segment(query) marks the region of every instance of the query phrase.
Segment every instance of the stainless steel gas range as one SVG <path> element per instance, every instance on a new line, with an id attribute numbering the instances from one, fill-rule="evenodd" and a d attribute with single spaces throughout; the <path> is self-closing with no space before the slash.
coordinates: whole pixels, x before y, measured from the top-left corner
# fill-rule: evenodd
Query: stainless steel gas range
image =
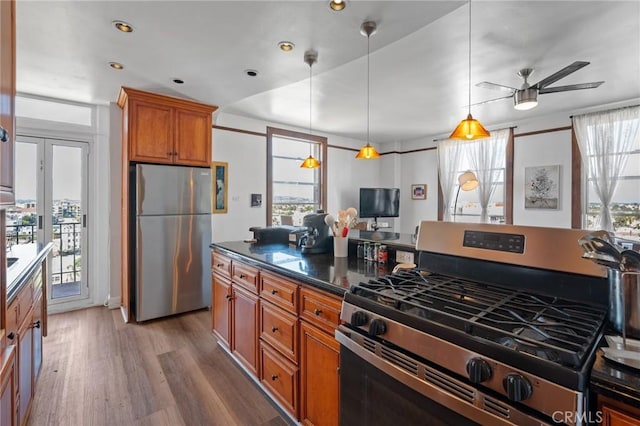
<path id="1" fill-rule="evenodd" d="M 560 423 L 587 424 L 590 416 L 588 388 L 589 373 L 606 318 L 607 290 L 606 271 L 583 259 L 578 240 L 586 231 L 564 229 L 425 221 L 421 223 L 416 247 L 419 251 L 418 267 L 352 286 L 344 297 L 341 316 L 344 323 L 335 333 L 340 345 L 340 425 L 419 425 L 502 424 L 535 425 Z"/>

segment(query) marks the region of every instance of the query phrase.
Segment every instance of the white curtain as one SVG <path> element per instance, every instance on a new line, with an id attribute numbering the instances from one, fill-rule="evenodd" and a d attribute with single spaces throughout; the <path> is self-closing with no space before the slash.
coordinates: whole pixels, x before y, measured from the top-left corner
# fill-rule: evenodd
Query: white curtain
<path id="1" fill-rule="evenodd" d="M 438 154 L 438 171 L 443 197 L 443 221 L 451 221 L 450 207 L 454 192 L 457 187 L 457 178 L 461 165 L 461 159 L 462 147 L 469 142 L 461 140 L 446 139 L 438 142 L 437 148 Z"/>
<path id="2" fill-rule="evenodd" d="M 466 147 L 472 167 L 475 171 L 479 183 L 478 186 L 479 202 L 481 207 L 481 215 L 480 222 L 483 223 L 489 222 L 487 210 L 490 199 L 495 190 L 497 183 L 503 179 L 506 163 L 506 148 L 511 129 L 503 129 L 501 130 L 491 131 L 490 137 L 476 140 Z"/>
<path id="3" fill-rule="evenodd" d="M 613 232 L 613 222 L 611 214 L 610 205 L 616 190 L 618 179 L 624 168 L 628 159 L 630 150 L 639 136 L 640 112 L 640 106 L 626 108 L 577 116 L 573 116 L 573 123 L 582 159 L 582 163 L 586 166 L 588 179 L 593 181 L 595 192 L 602 205 L 597 221 L 599 228 Z"/>

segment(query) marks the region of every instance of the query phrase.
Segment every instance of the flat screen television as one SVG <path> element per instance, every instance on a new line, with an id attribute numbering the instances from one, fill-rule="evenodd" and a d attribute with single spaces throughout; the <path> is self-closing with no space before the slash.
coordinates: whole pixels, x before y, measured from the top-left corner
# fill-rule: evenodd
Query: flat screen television
<path id="1" fill-rule="evenodd" d="M 359 217 L 364 218 L 395 217 L 399 217 L 400 192 L 399 188 L 360 188 Z"/>

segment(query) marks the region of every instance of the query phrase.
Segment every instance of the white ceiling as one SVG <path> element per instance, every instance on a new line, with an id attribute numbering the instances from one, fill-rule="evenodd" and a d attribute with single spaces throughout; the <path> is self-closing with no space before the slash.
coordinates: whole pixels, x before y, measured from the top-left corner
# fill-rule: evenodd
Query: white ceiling
<path id="1" fill-rule="evenodd" d="M 220 106 L 221 111 L 304 128 L 309 126 L 309 66 L 302 60 L 306 49 L 318 51 L 318 63 L 313 66 L 312 129 L 365 140 L 367 127 L 366 38 L 359 33 L 360 23 L 370 19 L 378 23 L 378 32 L 370 38 L 370 141 L 375 142 L 405 141 L 422 137 L 448 134 L 466 114 L 468 90 L 468 4 L 463 1 L 350 1 L 342 13 L 329 10 L 328 1 L 43 1 L 17 0 L 17 87 L 19 92 L 91 103 L 115 102 L 120 85 L 190 98 Z M 476 82 L 487 81 L 520 88 L 519 69 L 533 66 L 532 84 L 575 61 L 588 61 L 592 64 L 555 83 L 559 85 L 606 80 L 598 89 L 539 95 L 539 106 L 529 111 L 514 111 L 511 99 L 472 107 L 472 114 L 489 128 L 529 118 L 640 98 L 640 1 L 474 1 L 472 5 L 472 103 L 504 96 L 502 92 L 476 87 Z M 111 24 L 114 20 L 128 21 L 136 30 L 130 34 L 119 33 Z M 276 44 L 285 39 L 297 45 L 291 53 L 280 52 Z M 107 65 L 111 60 L 123 63 L 126 69 L 117 72 Z M 252 79 L 244 74 L 244 69 L 257 69 L 260 75 Z M 174 85 L 173 78 L 184 79 L 185 85 Z"/>

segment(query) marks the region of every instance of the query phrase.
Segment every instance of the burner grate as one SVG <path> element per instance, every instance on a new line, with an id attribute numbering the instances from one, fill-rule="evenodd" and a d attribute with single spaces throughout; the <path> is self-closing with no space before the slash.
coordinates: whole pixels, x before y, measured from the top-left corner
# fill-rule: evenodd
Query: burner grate
<path id="1" fill-rule="evenodd" d="M 464 331 L 468 334 L 486 339 L 510 349 L 525 353 L 561 364 L 576 367 L 580 366 L 586 353 L 593 344 L 604 318 L 603 310 L 586 304 L 510 288 L 476 282 L 414 269 L 376 279 L 353 286 L 350 291 L 355 294 L 421 319 Z"/>

